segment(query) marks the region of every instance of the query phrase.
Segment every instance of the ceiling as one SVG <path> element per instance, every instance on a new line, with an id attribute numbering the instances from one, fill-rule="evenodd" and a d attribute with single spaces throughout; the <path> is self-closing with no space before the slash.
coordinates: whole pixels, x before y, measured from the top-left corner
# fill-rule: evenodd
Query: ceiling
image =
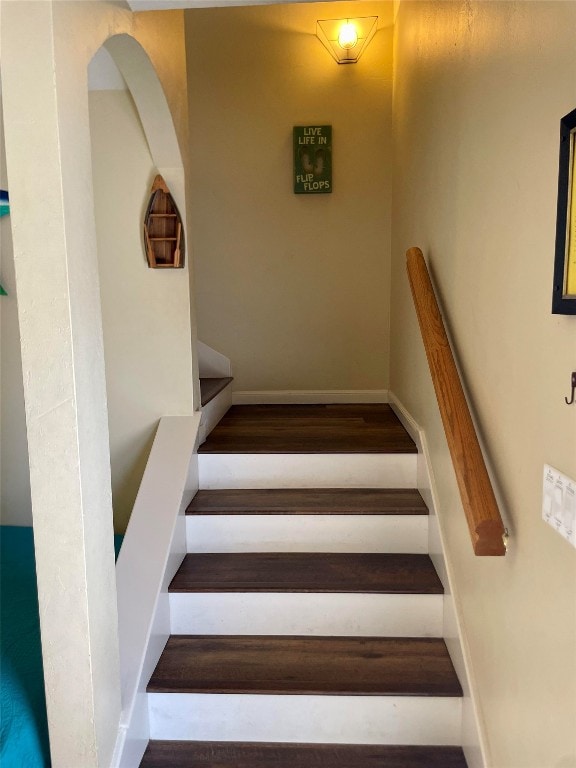
<path id="1" fill-rule="evenodd" d="M 210 7 L 224 7 L 273 4 L 285 2 L 288 0 L 127 0 L 128 5 L 132 11 L 140 11 L 163 10 Z M 314 0 L 289 0 L 289 2 L 310 2 Z"/>

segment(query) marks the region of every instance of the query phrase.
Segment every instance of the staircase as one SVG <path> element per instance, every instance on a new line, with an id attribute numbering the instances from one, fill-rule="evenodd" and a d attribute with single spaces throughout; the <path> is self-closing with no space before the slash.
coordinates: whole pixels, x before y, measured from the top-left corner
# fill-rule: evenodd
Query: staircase
<path id="1" fill-rule="evenodd" d="M 463 768 L 467 765 L 460 747 L 461 689 L 442 637 L 442 585 L 427 554 L 427 510 L 416 489 L 416 448 L 388 405 L 336 405 L 332 406 L 233 406 L 199 449 L 200 490 L 187 510 L 187 554 L 170 587 L 171 636 L 147 687 L 151 738 L 141 765 L 147 768 L 207 766 L 214 768 L 302 767 Z"/>

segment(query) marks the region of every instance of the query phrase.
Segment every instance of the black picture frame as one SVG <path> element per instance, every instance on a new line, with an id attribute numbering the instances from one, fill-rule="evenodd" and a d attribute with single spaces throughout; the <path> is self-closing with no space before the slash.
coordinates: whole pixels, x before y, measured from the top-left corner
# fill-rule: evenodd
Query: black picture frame
<path id="1" fill-rule="evenodd" d="M 576 292 L 568 292 L 569 257 L 576 247 L 576 235 L 574 224 L 574 215 L 571 211 L 572 207 L 576 207 L 576 180 L 575 176 L 576 130 L 576 108 L 560 120 L 560 141 L 557 210 L 556 240 L 553 285 L 552 314 L 564 314 L 571 315 L 576 314 Z M 571 280 L 576 279 L 571 275 Z"/>

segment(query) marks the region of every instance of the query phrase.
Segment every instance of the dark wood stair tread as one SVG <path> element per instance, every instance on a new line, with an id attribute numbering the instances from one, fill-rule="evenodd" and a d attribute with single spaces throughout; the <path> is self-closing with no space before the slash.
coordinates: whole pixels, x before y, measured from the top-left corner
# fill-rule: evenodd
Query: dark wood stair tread
<path id="1" fill-rule="evenodd" d="M 199 453 L 417 453 L 416 446 L 388 404 L 361 404 L 351 405 L 337 404 L 333 405 L 272 405 L 232 406 L 224 417 L 199 448 Z"/>
<path id="2" fill-rule="evenodd" d="M 388 514 L 399 515 L 428 514 L 428 510 L 418 491 L 414 489 L 259 489 L 255 490 L 199 490 L 186 510 L 186 514 L 244 514 L 272 514 L 281 515 L 288 514 L 375 515 Z"/>
<path id="3" fill-rule="evenodd" d="M 157 741 L 151 740 L 148 745 L 140 768 L 468 768 L 461 748 L 452 746 L 413 746 L 270 743 Z"/>
<path id="4" fill-rule="evenodd" d="M 200 553 L 187 555 L 170 586 L 170 592 L 279 592 L 417 594 L 441 594 L 444 590 L 428 555 L 411 554 L 303 553 L 266 553 Z"/>
<path id="5" fill-rule="evenodd" d="M 205 406 L 230 384 L 234 379 L 231 377 L 223 377 L 219 378 L 205 377 L 201 377 L 200 382 L 201 405 Z"/>
<path id="6" fill-rule="evenodd" d="M 205 636 L 173 635 L 169 639 L 148 686 L 148 692 L 355 695 L 436 696 L 462 696 L 461 688 L 443 640 L 436 638 L 407 638 L 211 635 Z"/>

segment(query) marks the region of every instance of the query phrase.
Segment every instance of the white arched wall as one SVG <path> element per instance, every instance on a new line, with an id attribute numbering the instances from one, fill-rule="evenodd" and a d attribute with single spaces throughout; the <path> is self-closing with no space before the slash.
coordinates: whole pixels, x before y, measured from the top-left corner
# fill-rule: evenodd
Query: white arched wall
<path id="1" fill-rule="evenodd" d="M 126 33 L 109 38 L 104 45 L 111 55 L 119 69 L 134 99 L 143 124 L 152 157 L 162 173 L 171 174 L 171 169 L 178 173 L 182 173 L 182 161 L 180 150 L 169 107 L 160 81 L 145 50 L 134 38 Z"/>
<path id="2" fill-rule="evenodd" d="M 133 34 L 145 46 L 165 86 L 180 146 L 185 139 L 185 62 L 182 14 L 146 14 L 139 20 L 113 2 L 2 2 L 1 58 L 7 171 L 11 195 L 11 217 L 19 317 L 45 682 L 53 766 L 107 766 L 110 762 L 121 716 L 106 396 L 90 152 L 87 83 L 87 64 L 104 41 L 116 34 Z"/>
<path id="3" fill-rule="evenodd" d="M 162 87 L 148 56 L 139 43 L 127 34 L 108 39 L 104 46 L 116 64 L 126 85 L 125 89 L 91 90 L 89 96 L 94 194 L 106 376 L 114 525 L 117 532 L 124 532 L 134 503 L 159 419 L 165 415 L 186 415 L 192 412 L 192 375 L 188 252 L 183 270 L 152 270 L 148 268 L 142 243 L 142 222 L 154 176 L 160 172 L 166 180 L 185 219 L 184 171 L 173 121 Z"/>

